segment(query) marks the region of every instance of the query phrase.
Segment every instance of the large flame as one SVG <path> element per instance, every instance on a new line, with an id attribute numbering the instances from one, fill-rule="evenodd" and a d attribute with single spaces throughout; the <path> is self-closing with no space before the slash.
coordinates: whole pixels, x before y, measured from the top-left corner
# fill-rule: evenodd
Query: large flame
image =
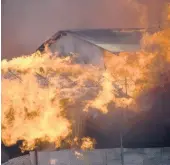
<path id="1" fill-rule="evenodd" d="M 2 83 L 2 135 L 3 142 L 7 145 L 15 144 L 19 140 L 25 140 L 23 148 L 28 149 L 33 149 L 35 146 L 36 140 L 42 139 L 51 142 L 55 142 L 58 147 L 60 144 L 61 140 L 65 139 L 71 132 L 71 124 L 65 116 L 64 116 L 60 101 L 61 99 L 57 93 L 57 89 L 51 85 L 48 86 L 48 88 L 41 88 L 37 82 L 38 81 L 34 74 L 27 70 L 26 73 L 18 75 L 19 79 L 17 78 L 13 80 L 10 79 L 9 71 L 3 74 L 9 78 L 7 79 L 3 78 Z M 25 60 L 21 59 L 21 64 L 30 60 L 25 58 Z M 12 76 L 19 73 L 11 72 Z"/>
<path id="2" fill-rule="evenodd" d="M 102 72 L 96 67 L 90 65 L 86 66 L 82 66 L 78 64 L 74 64 L 74 61 L 72 57 L 60 58 L 56 56 L 52 56 L 48 53 L 42 55 L 38 54 L 16 58 L 10 61 L 2 60 L 2 110 L 2 136 L 3 142 L 7 145 L 15 144 L 19 140 L 25 140 L 21 149 L 26 150 L 34 149 L 37 142 L 42 141 L 55 142 L 56 147 L 60 147 L 62 141 L 66 139 L 71 134 L 72 128 L 72 124 L 71 120 L 68 116 L 69 107 L 75 104 L 75 108 L 81 108 L 76 106 L 76 101 L 79 100 L 79 103 L 82 104 L 82 111 L 83 109 L 85 95 L 87 101 L 92 98 L 94 98 L 97 91 L 99 91 L 100 85 L 96 86 L 95 84 L 102 76 Z M 87 96 L 91 89 L 93 89 L 91 97 Z M 90 83 L 91 87 L 88 87 Z M 75 111 L 70 113 L 76 113 Z"/>
<path id="3" fill-rule="evenodd" d="M 106 68 L 105 70 L 89 64 L 84 65 L 76 64 L 74 56 L 62 57 L 48 53 L 42 53 L 37 52 L 29 56 L 15 58 L 9 61 L 5 60 L 1 61 L 2 69 L 2 139 L 5 144 L 9 146 L 14 144 L 19 140 L 23 140 L 22 150 L 31 150 L 35 148 L 39 141 L 46 141 L 55 143 L 56 147 L 60 147 L 63 140 L 66 140 L 72 134 L 72 120 L 69 115 L 71 113 L 77 113 L 76 110 L 83 113 L 90 113 L 91 110 L 95 109 L 104 113 L 108 112 L 110 103 L 114 103 L 115 108 L 119 107 L 134 110 L 142 110 L 150 108 L 152 104 L 152 100 L 146 99 L 143 103 L 144 107 L 138 101 L 142 94 L 147 95 L 148 91 L 153 88 L 159 86 L 163 87 L 165 84 L 170 82 L 170 27 L 157 32 L 152 35 L 148 34 L 144 35 L 142 42 L 143 50 L 133 53 L 121 53 L 117 56 L 105 51 L 104 58 Z M 88 138 L 84 138 L 81 149 L 92 148 L 93 142 Z M 170 13 L 167 18 L 170 20 Z"/>

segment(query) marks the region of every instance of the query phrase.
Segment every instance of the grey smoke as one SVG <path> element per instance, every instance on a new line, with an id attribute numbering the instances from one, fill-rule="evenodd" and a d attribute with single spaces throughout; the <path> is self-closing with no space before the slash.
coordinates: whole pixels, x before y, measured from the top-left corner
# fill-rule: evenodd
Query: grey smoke
<path id="1" fill-rule="evenodd" d="M 140 24 L 139 20 L 140 16 L 140 13 L 128 3 L 128 0 L 87 0 L 83 1 L 77 0 L 49 0 L 51 1 L 43 0 L 17 0 L 13 1 L 9 0 L 2 0 L 2 58 L 7 58 L 9 59 L 13 57 L 20 56 L 24 54 L 29 54 L 33 52 L 46 40 L 59 30 L 68 29 L 74 29 L 97 28 L 119 28 L 138 27 L 145 26 Z M 146 0 L 136 0 L 140 3 L 146 4 L 149 9 L 149 19 L 150 25 L 157 23 L 159 18 L 160 12 L 164 2 L 170 0 L 150 0 L 149 2 Z"/>

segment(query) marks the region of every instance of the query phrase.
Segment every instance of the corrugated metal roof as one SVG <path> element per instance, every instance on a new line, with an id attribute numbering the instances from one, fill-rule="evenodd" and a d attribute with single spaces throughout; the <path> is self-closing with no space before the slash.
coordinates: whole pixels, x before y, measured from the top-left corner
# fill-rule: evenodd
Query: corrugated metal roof
<path id="1" fill-rule="evenodd" d="M 78 37 L 104 49 L 114 53 L 123 51 L 128 52 L 136 51 L 140 49 L 140 41 L 142 37 L 142 35 L 144 31 L 143 29 L 130 29 L 126 30 L 122 29 L 109 29 L 104 30 L 81 30 L 67 31 L 67 33 L 69 33 Z"/>
<path id="2" fill-rule="evenodd" d="M 97 46 L 113 53 L 124 52 L 134 52 L 140 50 L 140 43 L 143 33 L 147 31 L 147 32 L 151 32 L 151 33 L 156 31 L 156 29 L 142 29 L 136 28 L 126 29 L 122 29 L 118 28 L 120 29 L 99 29 L 75 30 L 70 30 L 60 31 L 58 32 L 54 35 L 47 41 L 38 48 L 38 50 L 42 51 L 44 48 L 44 44 L 49 43 L 49 45 L 53 43 L 59 39 L 64 35 L 70 34 L 81 39 L 93 44 Z"/>

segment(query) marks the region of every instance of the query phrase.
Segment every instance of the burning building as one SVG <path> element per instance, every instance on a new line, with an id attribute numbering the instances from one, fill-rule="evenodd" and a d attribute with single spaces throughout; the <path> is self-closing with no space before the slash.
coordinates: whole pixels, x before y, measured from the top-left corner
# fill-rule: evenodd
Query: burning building
<path id="1" fill-rule="evenodd" d="M 159 51 L 160 47 L 149 47 L 144 41 L 144 45 L 149 52 L 142 51 L 141 39 L 145 31 L 142 29 L 130 29 L 128 30 L 118 29 L 110 30 L 87 30 L 63 31 L 59 32 L 37 49 L 43 54 L 19 58 L 8 62 L 6 61 L 2 62 L 3 78 L 3 89 L 8 89 L 13 81 L 14 88 L 20 95 L 16 96 L 13 91 L 8 91 L 8 96 L 4 91 L 2 103 L 5 107 L 3 121 L 3 140 L 9 145 L 14 144 L 18 139 L 25 140 L 24 147 L 25 151 L 34 149 L 38 138 L 44 140 L 51 142 L 56 142 L 56 148 L 61 147 L 61 142 L 65 141 L 70 132 L 70 119 L 73 126 L 72 135 L 80 138 L 89 136 L 97 140 L 96 149 L 113 148 L 120 148 L 118 154 L 116 150 L 115 151 L 118 156 L 118 162 L 123 164 L 123 153 L 126 154 L 123 150 L 124 147 L 129 148 L 163 147 L 168 146 L 169 114 L 168 109 L 169 105 L 167 100 L 170 93 L 167 82 L 162 82 L 162 79 L 169 79 L 163 74 L 168 75 L 169 71 L 169 61 L 167 49 L 164 49 L 164 55 L 161 59 L 156 53 L 149 53 L 150 49 Z M 42 53 L 49 49 L 52 54 L 51 56 Z M 166 63 L 166 69 L 157 65 L 160 60 L 164 67 Z M 63 109 L 67 111 L 68 119 L 63 114 Z M 57 160 L 51 159 L 51 164 L 55 164 Z M 166 86 L 166 91 L 162 92 L 162 86 Z M 142 151 L 138 154 L 148 154 Z M 21 130 L 20 123 L 24 123 Z M 16 129 L 12 137 L 11 132 Z M 159 155 L 164 152 L 160 149 Z M 162 35 L 158 33 L 154 37 Z M 162 41 L 168 43 L 166 39 Z M 100 151 L 94 151 L 95 154 Z M 6 104 L 10 100 L 10 104 Z"/>
<path id="2" fill-rule="evenodd" d="M 62 57 L 76 55 L 76 63 L 81 64 L 88 64 L 96 66 L 105 69 L 107 68 L 106 60 L 112 56 L 116 57 L 119 53 L 126 52 L 135 52 L 141 49 L 141 41 L 142 37 L 146 30 L 144 29 L 95 29 L 91 30 L 77 30 L 59 31 L 47 41 L 40 46 L 38 50 L 42 52 L 48 47 L 48 48 L 52 54 L 58 53 Z M 87 116 L 89 117 L 84 117 L 84 113 L 82 114 L 79 110 L 75 111 L 77 108 L 73 107 L 75 113 L 71 116 L 76 120 L 75 125 L 75 131 L 76 136 L 83 136 L 86 131 L 85 126 L 86 128 L 86 123 L 90 122 L 92 127 L 95 127 L 95 131 L 98 128 L 94 125 L 101 120 L 102 120 L 106 117 L 95 112 Z M 113 114 L 111 120 L 115 120 L 113 116 L 121 116 L 117 114 Z M 102 132 L 106 131 L 106 127 L 111 127 L 109 126 L 104 126 Z M 122 90 L 120 95 L 126 95 Z M 119 137 L 117 137 L 117 144 L 119 144 Z M 87 122 L 88 121 L 90 115 L 91 119 Z M 108 114 L 107 117 L 108 119 Z"/>
<path id="3" fill-rule="evenodd" d="M 119 57 L 118 57 L 120 53 L 127 54 L 125 53 L 132 54 L 142 49 L 141 46 L 141 42 L 143 35 L 147 32 L 152 33 L 157 30 L 155 29 L 98 29 L 91 30 L 74 30 L 60 31 L 58 32 L 48 40 L 40 46 L 37 50 L 42 52 L 46 50 L 47 47 L 53 55 L 57 52 L 62 57 L 64 57 L 76 55 L 76 63 L 84 65 L 89 64 L 106 70 L 110 68 L 110 65 L 118 65 L 118 63 L 113 64 L 113 61 L 118 61 Z M 101 131 L 103 133 L 100 136 L 107 137 L 104 141 L 105 141 L 103 145 L 102 144 L 103 139 L 98 146 L 103 147 L 109 147 L 112 142 L 114 147 L 119 147 L 120 142 L 119 132 L 121 128 L 122 117 L 119 111 L 114 111 L 110 110 L 115 108 L 112 104 L 108 113 L 109 114 L 103 115 L 97 112 L 89 112 L 88 117 L 85 117 L 84 114 L 78 111 L 72 115 L 75 121 L 75 131 L 77 136 L 81 136 L 85 134 L 91 130 L 92 134 L 96 134 L 94 132 L 99 135 Z M 120 80 L 122 84 L 120 88 L 115 84 L 118 95 L 118 99 L 119 98 L 129 97 L 126 89 L 127 83 L 127 78 Z M 114 140 L 110 143 L 110 139 L 108 146 L 107 145 L 108 131 L 111 131 L 114 136 Z M 134 115 L 134 112 L 128 112 L 126 115 L 127 121 L 129 117 Z M 106 121 L 101 125 L 99 124 L 101 120 Z M 112 58 L 112 63 L 110 64 L 109 62 Z M 86 131 L 90 125 L 89 131 Z M 128 129 L 129 125 L 125 127 Z"/>

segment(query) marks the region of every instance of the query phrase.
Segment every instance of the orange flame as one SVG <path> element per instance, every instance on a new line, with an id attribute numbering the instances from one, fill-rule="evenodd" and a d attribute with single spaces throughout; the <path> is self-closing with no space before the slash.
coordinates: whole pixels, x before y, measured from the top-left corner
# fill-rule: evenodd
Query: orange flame
<path id="1" fill-rule="evenodd" d="M 13 145 L 19 140 L 24 140 L 22 147 L 23 150 L 30 150 L 34 149 L 39 141 L 55 142 L 56 147 L 60 147 L 63 140 L 66 140 L 72 131 L 72 124 L 67 115 L 70 106 L 73 106 L 80 111 L 85 111 L 89 112 L 90 109 L 96 109 L 104 113 L 108 112 L 110 103 L 114 103 L 116 107 L 124 108 L 128 106 L 131 109 L 147 109 L 151 106 L 152 102 L 150 101 L 144 103 L 145 107 L 140 104 L 138 106 L 138 99 L 142 94 L 146 93 L 151 89 L 158 86 L 163 86 L 167 83 L 170 83 L 170 28 L 167 28 L 151 35 L 146 34 L 142 41 L 143 50 L 133 53 L 120 53 L 118 56 L 105 52 L 104 57 L 105 63 L 107 70 L 104 71 L 96 66 L 75 64 L 74 60 L 74 56 L 69 56 L 64 58 L 60 58 L 56 55 L 53 56 L 48 53 L 42 54 L 38 52 L 32 55 L 15 58 L 10 61 L 4 60 L 1 62 L 2 70 L 2 139 L 6 146 Z M 89 138 L 83 138 L 81 147 L 82 149 L 93 148 L 94 142 Z"/>
<path id="2" fill-rule="evenodd" d="M 56 56 L 52 56 L 46 53 L 47 54 L 34 54 L 30 56 L 25 56 L 16 58 L 10 61 L 2 60 L 2 71 L 3 75 L 2 80 L 2 126 L 3 124 L 2 133 L 2 139 L 6 146 L 13 145 L 19 140 L 24 140 L 22 147 L 22 150 L 30 150 L 34 149 L 39 141 L 43 141 L 54 142 L 57 148 L 61 146 L 61 142 L 67 138 L 72 133 L 72 125 L 67 116 L 67 105 L 74 105 L 76 99 L 80 99 L 92 89 L 88 87 L 89 82 L 93 84 L 101 78 L 101 74 L 98 68 L 91 66 L 81 66 L 72 62 L 72 57 L 60 58 Z"/>
<path id="3" fill-rule="evenodd" d="M 82 137 L 82 142 L 81 149 L 84 150 L 91 149 L 89 150 L 94 149 L 95 141 L 95 140 L 89 137 L 84 137 L 83 139 Z"/>

